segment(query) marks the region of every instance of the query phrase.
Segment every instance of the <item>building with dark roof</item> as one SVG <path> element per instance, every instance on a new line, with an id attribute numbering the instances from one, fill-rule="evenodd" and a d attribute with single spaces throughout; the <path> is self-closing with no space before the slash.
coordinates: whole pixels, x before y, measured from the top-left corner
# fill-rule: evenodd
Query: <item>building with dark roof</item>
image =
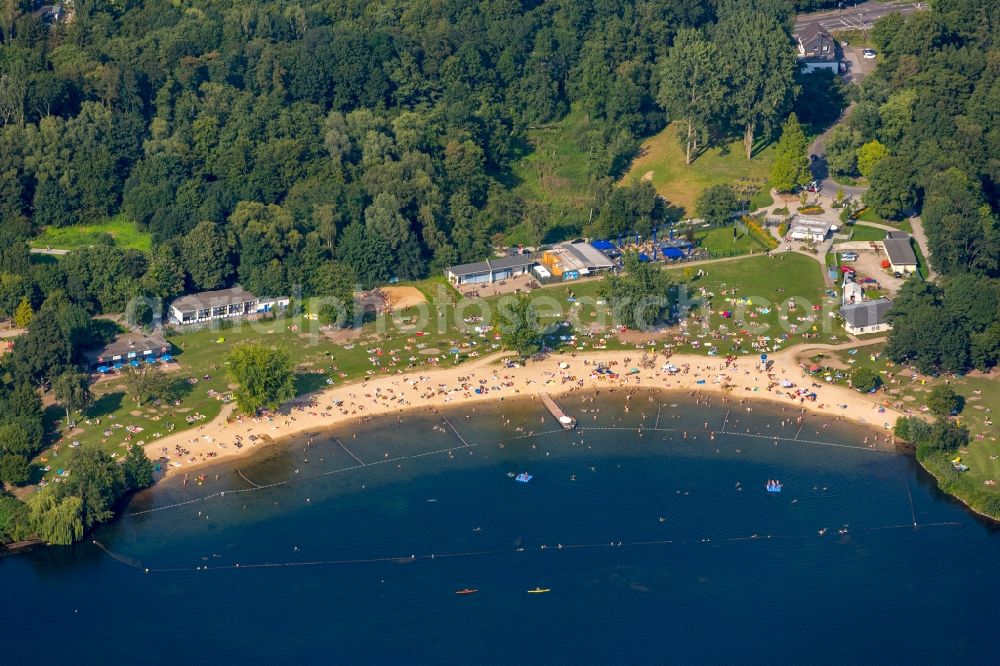
<path id="1" fill-rule="evenodd" d="M 538 263 L 536 258 L 529 253 L 499 258 L 490 258 L 482 261 L 449 267 L 445 272 L 449 281 L 456 286 L 474 284 L 486 284 L 510 278 L 517 275 L 530 273 L 531 269 Z"/>
<path id="2" fill-rule="evenodd" d="M 169 353 L 170 345 L 160 333 L 147 334 L 132 332 L 119 335 L 108 344 L 98 348 L 88 349 L 83 352 L 83 358 L 87 368 L 94 371 L 101 366 L 113 367 L 117 365 L 121 366 L 133 361 L 156 360 Z"/>
<path id="3" fill-rule="evenodd" d="M 916 272 L 918 268 L 918 262 L 911 243 L 911 236 L 904 232 L 889 232 L 882 242 L 884 248 L 892 270 L 907 274 Z"/>
<path id="4" fill-rule="evenodd" d="M 893 303 L 885 298 L 872 300 L 847 304 L 841 308 L 839 313 L 844 322 L 845 329 L 848 334 L 855 335 L 877 333 L 891 329 L 886 317 Z"/>
<path id="5" fill-rule="evenodd" d="M 839 63 L 836 40 L 827 32 L 819 28 L 815 29 L 802 35 L 798 39 L 798 49 L 799 61 L 807 73 L 826 69 L 832 71 L 835 75 L 838 71 Z"/>
<path id="6" fill-rule="evenodd" d="M 191 324 L 220 319 L 264 314 L 286 308 L 291 300 L 287 297 L 258 297 L 236 285 L 231 288 L 186 295 L 174 300 L 168 308 L 168 320 L 175 324 Z"/>

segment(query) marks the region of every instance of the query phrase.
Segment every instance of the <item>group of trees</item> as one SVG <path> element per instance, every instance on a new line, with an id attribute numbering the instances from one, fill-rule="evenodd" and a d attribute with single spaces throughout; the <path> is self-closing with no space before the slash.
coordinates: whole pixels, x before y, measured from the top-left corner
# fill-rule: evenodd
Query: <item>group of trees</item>
<path id="1" fill-rule="evenodd" d="M 992 37 L 998 21 L 993 3 L 988 0 L 940 0 L 932 10 L 904 17 L 894 13 L 879 20 L 870 33 L 882 57 L 877 69 L 860 85 L 858 104 L 844 124 L 835 128 L 825 143 L 829 169 L 836 174 L 867 177 L 870 187 L 864 201 L 885 218 L 896 219 L 922 207 L 926 216 L 933 191 L 943 192 L 957 184 L 959 201 L 949 202 L 966 216 L 969 209 L 985 205 L 992 206 L 992 220 L 979 220 L 979 227 L 959 235 L 943 231 L 932 240 L 932 247 L 986 238 L 996 233 L 997 154 L 1000 149 L 1000 130 L 996 129 L 1000 92 L 996 85 L 1000 64 Z M 936 219 L 933 214 L 927 224 L 929 236 L 935 236 Z M 942 173 L 955 170 L 949 177 Z"/>
<path id="2" fill-rule="evenodd" d="M 864 201 L 883 217 L 894 219 L 919 211 L 928 241 L 931 267 L 942 277 L 934 284 L 907 283 L 894 302 L 890 318 L 893 327 L 886 353 L 895 361 L 911 361 L 922 371 L 964 372 L 973 368 L 988 370 L 1000 362 L 1000 246 L 1000 124 L 1000 53 L 993 39 L 999 19 L 993 3 L 986 0 L 938 0 L 931 11 L 904 16 L 890 15 L 878 21 L 871 33 L 883 58 L 875 72 L 862 82 L 859 102 L 845 124 L 834 129 L 826 144 L 829 167 L 836 172 L 866 176 L 870 185 Z"/>
<path id="3" fill-rule="evenodd" d="M 637 330 L 648 330 L 653 327 L 667 322 L 671 315 L 671 306 L 676 303 L 673 278 L 658 265 L 653 262 L 642 262 L 637 254 L 629 252 L 624 257 L 622 274 L 608 274 L 600 283 L 598 293 L 606 301 L 615 323 Z"/>
<path id="4" fill-rule="evenodd" d="M 601 0 L 430 4 L 406 0 L 372 13 L 364 3 L 195 1 L 182 7 L 142 0 L 122 4 L 100 0 L 74 7 L 72 20 L 44 26 L 38 17 L 12 2 L 0 49 L 0 173 L 0 245 L 21 255 L 24 241 L 42 227 L 100 221 L 120 211 L 153 235 L 155 250 L 148 254 L 98 246 L 40 270 L 25 257 L 0 258 L 0 317 L 26 321 L 48 295 L 59 288 L 88 312 L 120 312 L 136 296 L 162 298 L 239 283 L 254 293 L 326 296 L 348 284 L 370 287 L 394 277 L 417 278 L 452 264 L 488 256 L 496 235 L 545 215 L 545 206 L 512 193 L 509 172 L 530 127 L 560 119 L 572 106 L 586 113 L 593 137 L 585 158 L 594 181 L 610 182 L 643 137 L 672 119 L 684 121 L 690 157 L 714 135 L 743 135 L 749 155 L 757 136 L 770 134 L 787 116 L 799 87 L 790 32 L 792 6 L 787 0 L 704 2 L 697 0 Z M 595 188 L 593 230 L 608 235 L 655 226 L 669 214 L 649 184 L 632 189 Z M 148 321 L 148 310 L 140 307 L 133 320 Z"/>
<path id="5" fill-rule="evenodd" d="M 973 368 L 988 371 L 1000 362 L 1000 320 L 997 315 L 1000 310 L 1000 280 L 972 274 L 957 274 L 943 277 L 939 284 L 913 279 L 907 281 L 894 300 L 888 318 L 893 328 L 885 351 L 892 360 L 912 362 L 921 372 L 945 371 L 959 374 Z"/>
<path id="6" fill-rule="evenodd" d="M 735 127 L 742 135 L 746 157 L 750 159 L 758 132 L 771 133 L 789 110 L 794 99 L 797 64 L 791 36 L 791 6 L 783 2 L 750 3 L 727 2 L 719 4 L 717 22 L 704 30 L 692 28 L 679 31 L 661 66 L 658 100 L 671 119 L 681 121 L 681 141 L 685 146 L 686 163 L 690 164 L 700 148 L 706 145 L 711 132 L 721 130 L 726 134 Z"/>

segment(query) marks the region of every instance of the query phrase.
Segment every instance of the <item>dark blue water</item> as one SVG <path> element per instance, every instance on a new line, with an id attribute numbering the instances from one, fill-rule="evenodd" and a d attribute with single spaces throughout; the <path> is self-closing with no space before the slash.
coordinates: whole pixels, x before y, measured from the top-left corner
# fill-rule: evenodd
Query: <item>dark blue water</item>
<path id="1" fill-rule="evenodd" d="M 94 543 L 0 559 L 4 661 L 129 663 L 204 662 L 285 663 L 294 660 L 349 662 L 532 662 L 663 661 L 832 662 L 848 659 L 897 662 L 990 661 L 1000 535 L 939 494 L 916 473 L 909 457 L 863 447 L 864 430 L 808 416 L 801 430 L 794 413 L 698 405 L 665 395 L 638 394 L 624 414 L 622 396 L 604 400 L 598 419 L 580 397 L 563 401 L 585 426 L 625 428 L 518 436 L 553 428 L 538 403 L 504 403 L 446 414 L 469 447 L 435 414 L 380 421 L 269 449 L 254 459 L 209 470 L 204 485 L 168 480 L 133 500 L 124 518 L 97 531 Z M 763 491 L 771 477 L 785 484 L 780 496 Z M 508 473 L 532 472 L 529 484 L 516 483 Z M 480 590 L 466 597 L 453 594 L 466 587 Z M 552 589 L 548 594 L 526 594 L 537 586 Z"/>

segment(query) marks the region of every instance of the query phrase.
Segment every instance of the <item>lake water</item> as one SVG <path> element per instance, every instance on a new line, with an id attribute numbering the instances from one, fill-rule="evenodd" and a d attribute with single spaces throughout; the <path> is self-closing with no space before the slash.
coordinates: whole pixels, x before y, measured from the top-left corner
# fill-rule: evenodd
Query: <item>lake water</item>
<path id="1" fill-rule="evenodd" d="M 601 414 L 581 395 L 560 400 L 580 420 L 581 430 L 563 434 L 537 402 L 509 402 L 369 423 L 268 448 L 254 457 L 207 470 L 204 484 L 175 477 L 136 497 L 119 520 L 96 531 L 93 542 L 0 559 L 4 661 L 128 663 L 206 662 L 287 663 L 292 661 L 440 663 L 663 661 L 826 662 L 992 662 L 1000 534 L 936 491 L 908 456 L 868 449 L 862 442 L 869 431 L 809 415 L 801 425 L 791 409 L 696 404 L 686 396 L 639 393 L 628 402 L 621 393 L 601 396 Z M 781 479 L 783 493 L 766 493 L 766 480 Z M 525 485 L 509 476 L 524 470 L 535 477 Z M 463 587 L 480 590 L 474 595 L 455 595 Z M 550 593 L 526 594 L 538 586 Z"/>

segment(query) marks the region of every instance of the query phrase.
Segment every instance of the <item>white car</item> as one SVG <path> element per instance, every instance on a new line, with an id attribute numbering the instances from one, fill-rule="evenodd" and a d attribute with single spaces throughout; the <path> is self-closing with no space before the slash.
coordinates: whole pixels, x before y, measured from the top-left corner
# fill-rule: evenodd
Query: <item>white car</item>
<path id="1" fill-rule="evenodd" d="M 864 49 L 862 53 L 864 59 L 875 59 L 878 53 L 873 49 Z"/>
<path id="2" fill-rule="evenodd" d="M 841 259 L 846 262 L 855 262 L 859 257 L 858 253 L 853 252 L 849 251 L 845 252 L 841 255 Z"/>

